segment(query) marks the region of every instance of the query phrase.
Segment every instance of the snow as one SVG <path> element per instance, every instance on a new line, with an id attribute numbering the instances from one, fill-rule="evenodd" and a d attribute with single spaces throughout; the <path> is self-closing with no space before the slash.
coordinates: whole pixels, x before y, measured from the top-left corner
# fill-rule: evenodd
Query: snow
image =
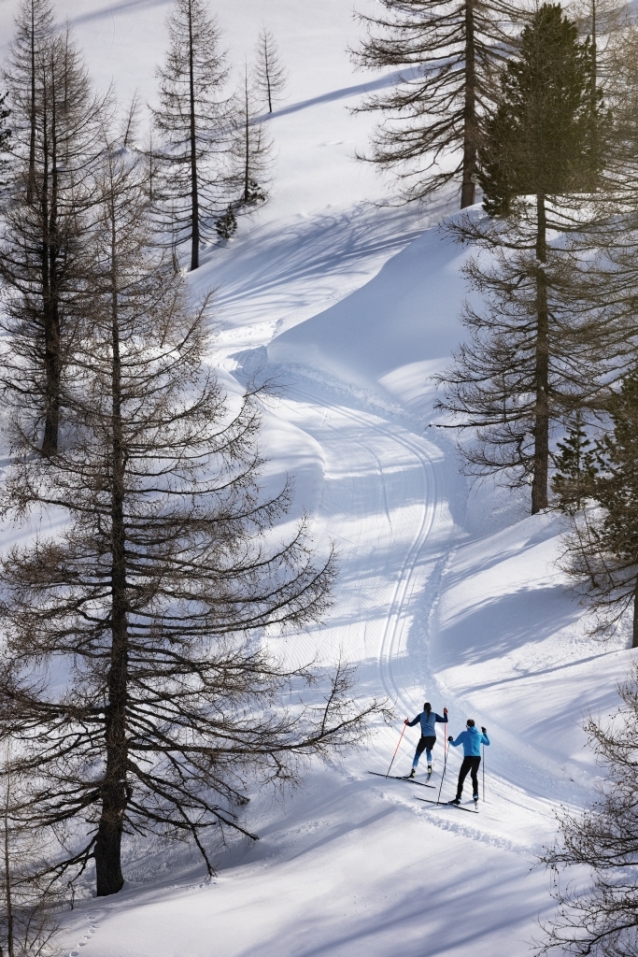
<path id="1" fill-rule="evenodd" d="M 287 99 L 269 121 L 277 148 L 273 199 L 226 248 L 209 248 L 192 284 L 195 296 L 215 286 L 218 324 L 216 359 L 230 384 L 260 371 L 284 384 L 282 393 L 268 404 L 263 445 L 271 460 L 269 476 L 295 475 L 298 509 L 311 511 L 318 548 L 337 543 L 341 569 L 332 612 L 324 625 L 278 643 L 295 660 L 345 658 L 358 665 L 360 696 L 387 697 L 397 714 L 391 726 L 378 725 L 343 765 L 312 766 L 297 790 L 280 795 L 256 789 L 245 819 L 261 841 L 232 840 L 217 855 L 218 875 L 208 882 L 197 858 L 179 843 L 131 842 L 127 852 L 127 886 L 113 899 L 81 901 L 64 921 L 59 951 L 70 957 L 388 957 L 523 956 L 538 933 L 537 917 L 550 914 L 549 877 L 536 863 L 541 845 L 553 839 L 556 806 L 583 807 L 598 773 L 581 727 L 585 715 L 609 713 L 632 656 L 623 634 L 604 644 L 588 635 L 582 611 L 557 564 L 562 521 L 551 513 L 527 518 L 525 498 L 488 484 L 468 489 L 449 435 L 433 426 L 434 373 L 442 370 L 462 336 L 458 316 L 466 291 L 460 271 L 467 253 L 436 226 L 456 202 L 452 195 L 426 211 L 378 205 L 388 187 L 353 155 L 364 149 L 374 118 L 350 114 L 367 83 L 390 83 L 394 78 L 356 74 L 346 52 L 362 32 L 344 0 L 268 0 L 217 0 L 214 6 L 239 73 L 263 23 L 273 32 L 289 74 Z M 365 773 L 387 770 L 405 716 L 414 717 L 426 699 L 450 709 L 450 731 L 459 733 L 469 715 L 488 728 L 492 743 L 485 754 L 485 798 L 477 816 L 417 800 L 438 793 Z M 58 1 L 59 20 L 69 19 L 100 89 L 114 81 L 123 104 L 138 90 L 145 101 L 156 95 L 153 73 L 166 43 L 166 0 Z M 408 771 L 417 734 L 408 729 L 394 765 L 397 774 Z M 441 796 L 452 798 L 460 756 L 451 750 Z M 16 2 L 0 4 L 1 35 L 8 37 Z M 439 735 L 432 784 L 440 786 L 444 752 Z M 373 0 L 359 0 L 358 9 L 373 9 Z"/>

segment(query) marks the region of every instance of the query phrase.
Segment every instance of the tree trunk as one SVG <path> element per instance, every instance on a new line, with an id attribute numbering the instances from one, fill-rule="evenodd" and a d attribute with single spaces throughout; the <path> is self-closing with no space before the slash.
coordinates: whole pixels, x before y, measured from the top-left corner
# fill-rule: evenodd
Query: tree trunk
<path id="1" fill-rule="evenodd" d="M 632 648 L 638 648 L 638 575 L 636 578 L 634 589 L 634 603 L 633 620 L 632 643 Z"/>
<path id="2" fill-rule="evenodd" d="M 463 120 L 464 124 L 463 143 L 463 156 L 461 202 L 461 209 L 473 205 L 475 201 L 475 187 L 477 155 L 476 87 L 476 58 L 475 49 L 473 0 L 465 0 L 465 94 Z"/>
<path id="3" fill-rule="evenodd" d="M 273 110 L 272 105 L 272 95 L 270 71 L 270 67 L 268 50 L 268 46 L 266 41 L 264 53 L 265 76 L 266 80 L 269 114 L 272 114 Z"/>
<path id="4" fill-rule="evenodd" d="M 189 38 L 189 81 L 190 115 L 191 191 L 191 271 L 199 267 L 199 246 L 200 242 L 199 225 L 199 209 L 196 138 L 195 92 L 194 85 L 194 44 L 191 2 L 188 8 Z"/>
<path id="5" fill-rule="evenodd" d="M 97 896 L 107 896 L 118 892 L 124 884 L 121 866 L 121 846 L 124 818 L 128 801 L 127 772 L 128 753 L 127 728 L 128 644 L 124 505 L 125 473 L 121 408 L 121 368 L 117 288 L 117 273 L 115 213 L 112 209 L 112 258 L 113 280 L 112 305 L 112 563 L 112 638 L 106 721 L 106 769 L 103 786 L 102 809 L 95 852 L 97 889 Z"/>
<path id="6" fill-rule="evenodd" d="M 246 78 L 245 101 L 245 117 L 244 136 L 245 140 L 244 145 L 245 160 L 244 167 L 244 202 L 248 204 L 250 197 L 249 191 L 250 179 L 250 132 L 249 109 L 249 101 L 247 80 Z"/>
<path id="7" fill-rule="evenodd" d="M 536 282 L 536 304 L 537 320 L 536 343 L 535 386 L 536 399 L 534 429 L 534 456 L 531 513 L 535 514 L 548 506 L 549 421 L 549 320 L 547 294 L 547 280 L 544 267 L 547 261 L 546 214 L 544 194 L 537 194 Z"/>
<path id="8" fill-rule="evenodd" d="M 13 887 L 10 848 L 10 836 L 9 832 L 10 824 L 9 810 L 11 779 L 7 778 L 5 782 L 5 805 L 3 809 L 4 836 L 3 847 L 3 863 L 5 890 L 5 908 L 7 949 L 8 957 L 14 957 L 15 943 L 13 904 Z"/>
<path id="9" fill-rule="evenodd" d="M 32 0 L 31 7 L 31 27 L 30 48 L 31 64 L 30 62 L 31 74 L 30 79 L 31 83 L 30 94 L 30 117 L 29 160 L 27 187 L 27 203 L 32 204 L 35 188 L 35 161 L 36 139 L 36 67 L 35 44 L 35 2 Z"/>
<path id="10" fill-rule="evenodd" d="M 50 135 L 47 129 L 47 118 L 49 110 L 46 100 L 43 104 L 43 173 L 41 211 L 41 219 L 44 238 L 42 250 L 42 277 L 45 393 L 44 398 L 44 431 L 41 452 L 46 456 L 56 454 L 58 446 L 61 377 L 59 295 L 57 279 L 58 255 L 58 190 L 56 108 L 56 98 L 55 81 L 52 67 L 52 87 L 50 97 Z"/>

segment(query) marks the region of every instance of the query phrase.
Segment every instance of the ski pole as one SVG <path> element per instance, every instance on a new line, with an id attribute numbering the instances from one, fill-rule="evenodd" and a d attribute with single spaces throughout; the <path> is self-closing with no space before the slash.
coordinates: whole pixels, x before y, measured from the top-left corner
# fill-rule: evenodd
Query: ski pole
<path id="1" fill-rule="evenodd" d="M 447 734 L 446 732 L 444 740 L 444 766 L 441 779 L 439 791 L 437 799 L 437 803 L 439 803 L 442 789 L 442 787 L 445 776 L 447 764 L 448 746 Z"/>
<path id="2" fill-rule="evenodd" d="M 404 723 L 399 740 L 388 769 L 386 774 L 386 778 L 389 776 L 391 768 L 399 748 L 405 731 L 406 726 Z"/>
<path id="3" fill-rule="evenodd" d="M 483 796 L 483 802 L 485 802 L 485 746 L 483 743 L 482 748 L 482 761 L 483 765 L 482 772 Z"/>

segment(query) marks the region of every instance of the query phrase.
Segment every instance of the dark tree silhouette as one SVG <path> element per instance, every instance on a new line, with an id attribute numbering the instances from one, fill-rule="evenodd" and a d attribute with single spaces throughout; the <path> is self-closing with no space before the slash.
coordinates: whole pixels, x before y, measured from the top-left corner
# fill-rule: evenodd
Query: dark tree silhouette
<path id="1" fill-rule="evenodd" d="M 227 204 L 228 187 L 224 160 L 230 148 L 232 128 L 228 96 L 224 93 L 227 76 L 226 55 L 220 48 L 221 38 L 218 26 L 208 15 L 205 0 L 175 0 L 169 23 L 170 45 L 165 65 L 157 71 L 160 81 L 160 106 L 154 113 L 155 126 L 162 142 L 161 148 L 157 147 L 153 191 L 159 224 L 173 246 L 189 241 L 191 248 L 190 269 L 198 269 L 200 242 L 214 232 L 214 220 Z"/>
<path id="2" fill-rule="evenodd" d="M 557 6 L 546 4 L 536 10 L 523 31 L 519 55 L 507 62 L 501 76 L 501 101 L 486 123 L 486 136 L 481 149 L 481 178 L 485 208 L 492 218 L 462 218 L 451 227 L 460 238 L 489 248 L 492 258 L 472 260 L 466 271 L 474 288 L 488 299 L 487 310 L 481 311 L 468 304 L 464 319 L 473 337 L 457 354 L 455 367 L 440 379 L 447 388 L 447 397 L 439 406 L 458 415 L 458 424 L 478 428 L 478 441 L 465 449 L 469 465 L 480 473 L 504 472 L 515 485 L 531 482 L 531 514 L 548 506 L 551 425 L 569 418 L 579 405 L 591 405 L 600 399 L 610 329 L 586 301 L 586 285 L 576 257 L 570 258 L 570 242 L 552 247 L 547 239 L 551 228 L 565 234 L 585 228 L 584 199 L 577 191 L 592 186 L 596 171 L 592 164 L 591 130 L 597 119 L 591 107 L 592 68 L 589 43 L 578 41 L 577 30 Z"/>
<path id="3" fill-rule="evenodd" d="M 59 533 L 41 533 L 31 545 L 15 547 L 2 565 L 2 612 L 8 650 L 0 665 L 0 738 L 15 741 L 14 774 L 34 776 L 31 816 L 40 829 L 76 822 L 58 873 L 95 859 L 98 896 L 113 894 L 122 888 L 121 845 L 125 833 L 180 831 L 192 838 L 212 872 L 209 829 L 222 826 L 248 833 L 236 810 L 247 803 L 250 779 L 290 781 L 303 757 L 346 747 L 356 741 L 374 704 L 355 706 L 349 698 L 350 674 L 341 666 L 326 681 L 325 701 L 320 707 L 302 706 L 300 688 L 321 678 L 310 668 L 284 666 L 268 649 L 261 636 L 315 622 L 326 609 L 335 568 L 333 556 L 314 560 L 304 519 L 285 535 L 274 528 L 291 504 L 289 483 L 271 497 L 260 490 L 259 411 L 255 395 L 228 400 L 206 361 L 208 302 L 193 313 L 184 277 L 150 256 L 144 218 L 145 184 L 130 165 L 110 158 L 102 183 L 102 213 L 94 234 L 91 320 L 77 330 L 65 396 L 69 425 L 54 464 L 30 455 L 28 444 L 16 458 L 4 493 L 8 512 L 36 519 L 51 509 L 68 520 Z"/>
<path id="4" fill-rule="evenodd" d="M 267 106 L 269 114 L 273 112 L 273 106 L 282 96 L 286 86 L 287 78 L 286 71 L 281 62 L 274 37 L 271 32 L 265 28 L 260 31 L 256 51 L 255 84 L 262 101 Z"/>
<path id="5" fill-rule="evenodd" d="M 38 76 L 41 71 L 42 58 L 54 33 L 54 15 L 50 0 L 22 0 L 16 19 L 16 27 L 3 77 L 11 93 L 10 99 L 14 113 L 13 123 L 16 130 L 16 143 L 20 144 L 20 156 L 27 163 L 26 198 L 29 203 L 33 201 L 36 178 L 36 156 L 38 133 L 38 116 L 42 109 L 40 84 Z"/>
<path id="6" fill-rule="evenodd" d="M 558 905 L 556 916 L 545 928 L 545 937 L 536 950 L 537 956 L 551 954 L 576 957 L 630 957 L 638 952 L 638 886 L 635 879 L 638 862 L 638 759 L 638 676 L 636 669 L 620 690 L 623 705 L 605 721 L 588 720 L 585 728 L 604 775 L 597 802 L 582 814 L 561 813 L 559 840 L 541 857 L 553 874 L 553 894 Z M 569 884 L 571 874 L 580 877 L 578 890 Z M 582 878 L 585 872 L 589 878 L 586 885 Z"/>
<path id="7" fill-rule="evenodd" d="M 381 0 L 382 11 L 373 15 L 358 15 L 368 30 L 368 38 L 354 55 L 360 66 L 370 69 L 394 67 L 402 70 L 397 83 L 389 92 L 369 95 L 360 109 L 378 111 L 386 115 L 372 142 L 371 160 L 382 168 L 396 171 L 406 201 L 423 200 L 452 180 L 460 184 L 461 208 L 474 204 L 482 121 L 494 95 L 493 72 L 508 50 L 510 41 L 503 27 L 513 19 L 510 7 L 501 0 Z"/>
<path id="8" fill-rule="evenodd" d="M 94 174 L 103 143 L 102 130 L 107 102 L 92 95 L 86 71 L 69 34 L 53 35 L 46 34 L 50 11 L 27 0 L 18 24 L 37 6 L 42 26 L 33 60 L 24 56 L 24 30 L 19 30 L 6 76 L 12 121 L 11 147 L 14 156 L 5 225 L 0 242 L 0 272 L 5 288 L 5 306 L 1 323 L 6 334 L 1 380 L 8 398 L 32 446 L 48 457 L 57 451 L 65 357 L 78 313 L 82 312 L 87 282 L 83 253 L 94 203 Z M 24 95 L 33 83 L 34 98 Z"/>
<path id="9" fill-rule="evenodd" d="M 259 120 L 257 111 L 254 90 L 246 67 L 242 88 L 236 98 L 234 110 L 234 127 L 232 148 L 231 152 L 234 170 L 229 182 L 238 193 L 237 208 L 248 208 L 267 199 L 267 187 L 271 164 L 272 140 L 264 123 Z"/>
<path id="10" fill-rule="evenodd" d="M 632 646 L 638 647 L 638 501 L 638 373 L 635 369 L 624 380 L 620 389 L 609 401 L 610 427 L 596 442 L 595 472 L 581 476 L 584 496 L 599 505 L 575 513 L 572 532 L 567 541 L 564 565 L 586 594 L 586 599 L 598 616 L 598 630 L 607 630 L 621 619 L 629 608 L 633 608 Z M 569 472 L 564 468 L 558 478 L 569 479 Z"/>

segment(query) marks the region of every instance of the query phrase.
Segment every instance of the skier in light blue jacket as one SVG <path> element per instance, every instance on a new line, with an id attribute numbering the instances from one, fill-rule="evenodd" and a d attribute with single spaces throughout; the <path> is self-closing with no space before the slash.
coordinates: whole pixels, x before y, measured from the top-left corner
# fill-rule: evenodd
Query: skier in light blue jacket
<path id="1" fill-rule="evenodd" d="M 443 708 L 443 717 L 433 711 L 429 702 L 425 702 L 423 711 L 411 721 L 407 717 L 404 723 L 411 728 L 419 722 L 421 727 L 421 737 L 417 745 L 409 778 L 414 778 L 422 751 L 426 749 L 426 757 L 428 765 L 428 774 L 432 774 L 432 750 L 436 741 L 436 723 L 448 723 L 447 708 Z"/>
<path id="2" fill-rule="evenodd" d="M 473 797 L 475 802 L 479 800 L 478 771 L 481 760 L 481 745 L 491 745 L 484 726 L 479 734 L 473 719 L 468 719 L 465 731 L 461 732 L 455 741 L 451 735 L 448 740 L 453 747 L 463 745 L 464 757 L 459 774 L 456 797 L 451 803 L 458 805 L 461 799 L 465 777 L 470 771 L 473 788 Z"/>

